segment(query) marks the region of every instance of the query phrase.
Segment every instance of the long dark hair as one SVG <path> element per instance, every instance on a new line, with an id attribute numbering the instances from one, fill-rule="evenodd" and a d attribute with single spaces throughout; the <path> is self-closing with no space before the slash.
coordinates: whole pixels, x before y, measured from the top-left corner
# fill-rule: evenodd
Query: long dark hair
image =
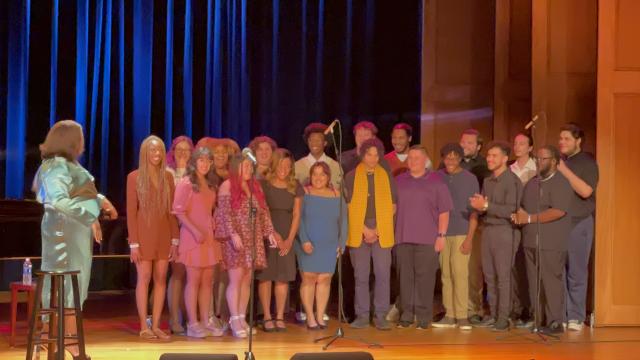
<path id="1" fill-rule="evenodd" d="M 211 152 L 208 148 L 204 147 L 199 147 L 194 150 L 187 164 L 185 176 L 188 177 L 192 185 L 194 192 L 199 192 L 199 183 L 197 173 L 197 162 L 199 158 L 204 157 L 212 163 L 213 161 L 213 156 Z M 216 173 L 214 168 L 212 164 L 208 172 L 205 176 L 205 179 L 209 188 L 210 189 L 215 191 L 219 184 L 220 180 Z"/>

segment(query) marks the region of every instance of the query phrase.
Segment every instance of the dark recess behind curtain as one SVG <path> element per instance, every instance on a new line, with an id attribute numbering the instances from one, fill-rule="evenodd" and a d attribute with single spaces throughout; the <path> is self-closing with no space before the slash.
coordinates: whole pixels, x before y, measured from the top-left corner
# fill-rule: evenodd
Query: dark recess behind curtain
<path id="1" fill-rule="evenodd" d="M 345 124 L 344 149 L 352 147 L 351 125 L 361 119 L 372 119 L 380 128 L 386 147 L 390 149 L 389 130 L 398 121 L 406 121 L 414 126 L 417 140 L 420 102 L 420 1 L 371 0 L 367 1 L 329 0 L 248 1 L 244 0 L 90 0 L 56 0 L 35 2 L 10 0 L 0 3 L 0 193 L 7 198 L 33 198 L 29 188 L 39 162 L 38 144 L 43 141 L 51 121 L 69 118 L 84 122 L 87 149 L 82 161 L 96 177 L 98 188 L 119 203 L 123 202 L 125 175 L 137 166 L 139 143 L 150 131 L 167 141 L 180 134 L 190 135 L 196 140 L 205 135 L 233 137 L 243 146 L 255 135 L 267 134 L 300 157 L 307 151 L 301 137 L 304 126 L 313 121 L 328 122 L 338 116 Z M 54 47 L 56 30 L 56 13 L 58 47 Z"/>

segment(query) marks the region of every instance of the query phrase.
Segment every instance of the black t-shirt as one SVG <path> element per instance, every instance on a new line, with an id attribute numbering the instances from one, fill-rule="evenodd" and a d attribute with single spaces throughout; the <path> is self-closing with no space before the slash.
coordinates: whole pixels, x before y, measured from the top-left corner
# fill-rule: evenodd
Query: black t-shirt
<path id="1" fill-rule="evenodd" d="M 540 224 L 540 245 L 542 250 L 549 250 L 566 251 L 570 232 L 572 228 L 571 216 L 568 212 L 570 208 L 574 194 L 568 181 L 559 171 L 546 180 L 540 181 L 538 175 L 531 180 L 525 185 L 521 206 L 528 214 L 536 214 L 538 211 L 537 203 L 538 199 L 538 184 L 540 184 L 540 213 L 552 208 L 564 211 L 566 214 L 562 217 L 554 221 Z M 537 224 L 533 223 L 524 226 L 523 231 L 523 235 L 524 239 L 523 246 L 528 247 L 536 247 Z"/>
<path id="2" fill-rule="evenodd" d="M 564 160 L 568 168 L 569 168 L 581 179 L 594 189 L 591 196 L 585 199 L 581 197 L 574 191 L 572 191 L 573 197 L 569 211 L 574 223 L 576 223 L 589 216 L 592 215 L 595 210 L 595 194 L 599 176 L 599 172 L 597 164 L 592 155 L 582 151 Z"/>

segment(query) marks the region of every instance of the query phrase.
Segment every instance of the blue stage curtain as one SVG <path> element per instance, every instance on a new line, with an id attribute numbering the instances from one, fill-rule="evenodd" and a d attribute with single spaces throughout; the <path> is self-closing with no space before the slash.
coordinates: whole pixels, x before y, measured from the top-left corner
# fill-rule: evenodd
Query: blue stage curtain
<path id="1" fill-rule="evenodd" d="M 201 136 L 231 137 L 244 147 L 254 135 L 267 134 L 299 156 L 308 150 L 300 138 L 304 127 L 311 121 L 328 122 L 339 116 L 347 127 L 360 118 L 370 118 L 389 112 L 418 112 L 420 102 L 419 50 L 420 36 L 419 0 L 400 2 L 339 0 L 262 1 L 234 0 L 52 0 L 43 5 L 26 0 L 7 0 L 1 3 L 0 29 L 0 195 L 9 198 L 34 197 L 29 188 L 39 161 L 38 145 L 52 124 L 62 119 L 75 119 L 84 127 L 86 152 L 81 161 L 95 175 L 98 188 L 119 203 L 123 200 L 126 174 L 137 167 L 139 145 L 151 132 L 163 138 L 168 146 L 174 137 L 185 134 L 197 141 Z M 397 48 L 395 38 L 410 37 L 416 45 Z M 380 73 L 390 73 L 383 84 L 375 83 Z M 347 135 L 345 147 L 353 140 Z"/>

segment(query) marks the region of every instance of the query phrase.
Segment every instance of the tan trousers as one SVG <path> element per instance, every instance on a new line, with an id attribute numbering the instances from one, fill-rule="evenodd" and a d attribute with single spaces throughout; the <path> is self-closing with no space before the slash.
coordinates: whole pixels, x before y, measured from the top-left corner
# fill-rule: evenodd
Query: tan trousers
<path id="1" fill-rule="evenodd" d="M 482 266 L 482 253 L 481 249 L 482 233 L 482 225 L 479 225 L 474 235 L 472 251 L 470 255 L 469 264 L 468 289 L 469 293 L 468 304 L 468 316 L 470 317 L 476 315 L 482 316 L 484 312 L 483 309 L 483 294 L 484 280 Z"/>
<path id="2" fill-rule="evenodd" d="M 466 319 L 468 315 L 469 283 L 469 266 L 470 254 L 465 255 L 460 251 L 460 247 L 467 236 L 462 235 L 460 236 L 450 236 L 446 237 L 445 247 L 440 254 L 440 262 L 442 282 L 442 291 L 443 303 L 446 310 L 446 316 L 458 319 Z"/>

